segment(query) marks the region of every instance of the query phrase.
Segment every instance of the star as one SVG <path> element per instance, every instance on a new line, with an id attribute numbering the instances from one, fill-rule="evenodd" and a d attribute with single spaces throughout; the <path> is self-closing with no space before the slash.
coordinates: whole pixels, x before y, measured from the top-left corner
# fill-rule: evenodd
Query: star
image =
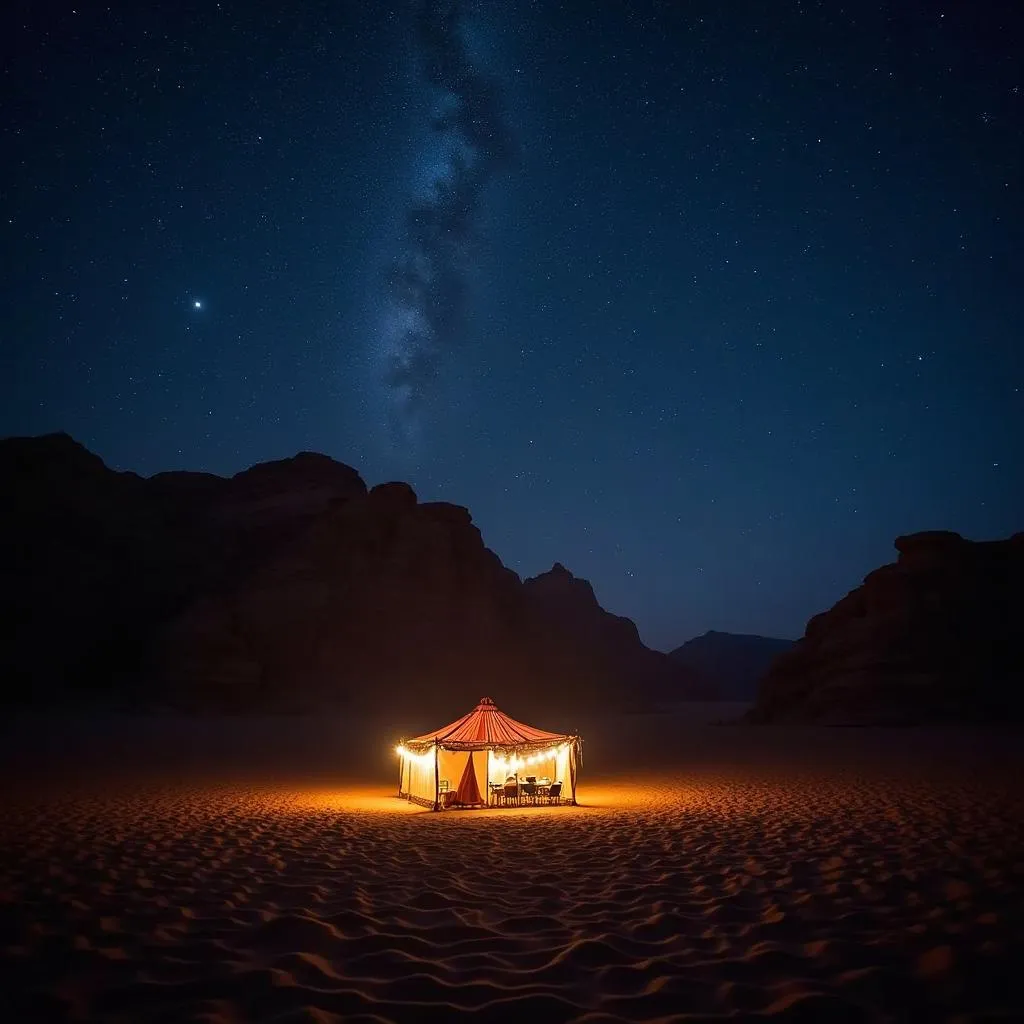
<path id="1" fill-rule="evenodd" d="M 193 301 L 193 305 L 194 309 L 198 310 L 202 310 L 202 301 L 197 299 Z"/>

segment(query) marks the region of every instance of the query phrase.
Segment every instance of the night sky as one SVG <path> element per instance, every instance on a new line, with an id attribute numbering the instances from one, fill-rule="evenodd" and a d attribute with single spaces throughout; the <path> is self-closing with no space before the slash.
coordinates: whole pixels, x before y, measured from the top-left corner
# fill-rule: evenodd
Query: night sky
<path id="1" fill-rule="evenodd" d="M 635 619 L 646 642 L 665 650 L 709 628 L 791 636 L 894 554 L 895 535 L 938 527 L 989 540 L 1024 528 L 1024 454 L 1022 5 L 1005 2 L 912 3 L 546 2 L 389 4 L 373 2 L 16 3 L 2 16 L 2 279 L 0 435 L 68 431 L 116 469 L 237 471 L 255 462 L 315 449 L 357 467 L 369 484 L 406 478 L 422 497 L 468 505 L 488 545 L 523 576 L 560 562 L 591 580 L 604 607 Z"/>

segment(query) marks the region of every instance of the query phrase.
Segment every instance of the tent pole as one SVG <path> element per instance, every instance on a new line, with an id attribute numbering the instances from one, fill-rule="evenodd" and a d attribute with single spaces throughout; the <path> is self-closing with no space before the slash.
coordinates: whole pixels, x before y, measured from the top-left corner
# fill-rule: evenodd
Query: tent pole
<path id="1" fill-rule="evenodd" d="M 437 812 L 440 808 L 439 789 L 439 746 L 435 740 L 435 800 L 433 810 Z"/>
<path id="2" fill-rule="evenodd" d="M 401 797 L 402 793 L 402 786 L 404 778 L 405 762 L 405 757 L 404 754 L 400 757 L 400 773 L 398 789 L 398 797 Z"/>
<path id="3" fill-rule="evenodd" d="M 491 771 L 490 766 L 491 752 L 490 748 L 487 748 L 486 753 L 485 769 L 486 799 L 487 806 L 490 806 L 491 785 Z"/>
<path id="4" fill-rule="evenodd" d="M 577 806 L 576 797 L 576 742 L 574 741 L 570 747 L 570 776 L 572 799 L 572 805 Z"/>

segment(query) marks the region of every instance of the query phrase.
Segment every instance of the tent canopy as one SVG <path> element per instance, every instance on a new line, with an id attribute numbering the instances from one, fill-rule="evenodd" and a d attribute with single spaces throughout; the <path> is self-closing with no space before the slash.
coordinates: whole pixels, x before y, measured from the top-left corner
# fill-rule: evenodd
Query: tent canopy
<path id="1" fill-rule="evenodd" d="M 500 711 L 489 697 L 483 697 L 472 711 L 453 722 L 437 730 L 406 740 L 403 746 L 412 751 L 422 751 L 436 743 L 443 748 L 453 750 L 476 750 L 508 748 L 518 749 L 572 742 L 575 736 L 544 731 L 519 722 Z"/>

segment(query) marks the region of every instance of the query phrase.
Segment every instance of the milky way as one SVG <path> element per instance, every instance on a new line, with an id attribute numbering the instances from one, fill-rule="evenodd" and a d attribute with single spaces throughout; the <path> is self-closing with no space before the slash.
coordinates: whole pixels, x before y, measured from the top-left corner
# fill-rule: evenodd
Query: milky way
<path id="1" fill-rule="evenodd" d="M 472 61 L 464 33 L 466 3 L 429 0 L 418 8 L 415 26 L 420 78 L 436 97 L 421 158 L 427 165 L 427 180 L 411 195 L 405 218 L 401 252 L 388 268 L 386 279 L 386 305 L 380 341 L 391 435 L 397 441 L 415 440 L 445 357 L 464 339 L 468 307 L 469 273 L 481 197 L 489 181 L 512 162 L 514 147 L 498 82 Z"/>

